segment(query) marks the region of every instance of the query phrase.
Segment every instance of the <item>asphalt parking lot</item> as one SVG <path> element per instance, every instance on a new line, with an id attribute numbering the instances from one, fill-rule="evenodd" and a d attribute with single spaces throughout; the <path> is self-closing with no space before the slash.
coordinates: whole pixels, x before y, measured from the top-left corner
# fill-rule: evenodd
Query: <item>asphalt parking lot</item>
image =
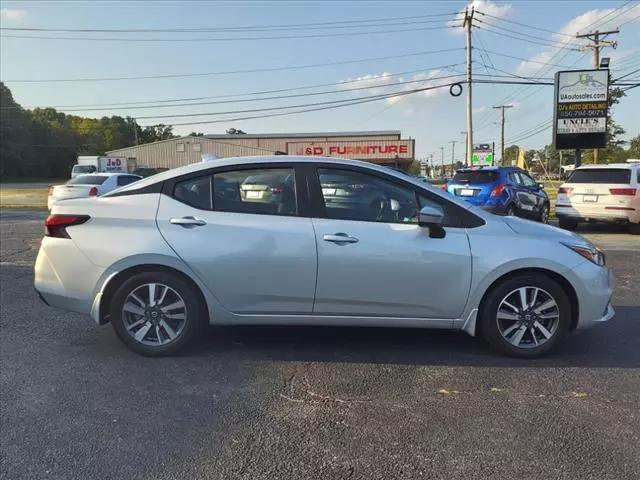
<path id="1" fill-rule="evenodd" d="M 9 479 L 127 478 L 366 479 L 425 478 L 640 479 L 640 238 L 604 227 L 580 231 L 604 246 L 618 282 L 613 300 L 618 315 L 606 326 L 573 334 L 555 355 L 532 361 L 509 359 L 495 355 L 480 341 L 456 332 L 409 330 L 330 328 L 211 328 L 201 346 L 181 358 L 147 359 L 132 353 L 119 342 L 109 326 L 98 328 L 89 318 L 52 309 L 39 302 L 33 290 L 33 266 L 42 232 L 43 211 L 3 210 L 0 219 L 0 295 L 1 477 Z"/>

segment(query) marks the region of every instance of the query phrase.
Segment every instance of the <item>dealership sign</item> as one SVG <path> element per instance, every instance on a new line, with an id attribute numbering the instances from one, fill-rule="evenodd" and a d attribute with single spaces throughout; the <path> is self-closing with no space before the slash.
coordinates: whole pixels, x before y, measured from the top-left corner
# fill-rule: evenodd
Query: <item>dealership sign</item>
<path id="1" fill-rule="evenodd" d="M 475 144 L 473 147 L 472 162 L 472 166 L 493 165 L 494 157 L 494 144 L 493 143 L 489 144 Z"/>
<path id="2" fill-rule="evenodd" d="M 387 159 L 413 159 L 414 155 L 414 140 L 368 140 L 366 141 L 347 141 L 325 142 L 289 142 L 287 145 L 287 152 L 290 155 L 305 156 L 322 156 L 348 158 L 364 160 Z"/>
<path id="3" fill-rule="evenodd" d="M 559 149 L 601 148 L 606 146 L 606 132 L 608 109 L 609 70 L 581 70 L 579 71 L 562 71 L 556 73 L 555 82 L 554 139 L 554 148 Z"/>

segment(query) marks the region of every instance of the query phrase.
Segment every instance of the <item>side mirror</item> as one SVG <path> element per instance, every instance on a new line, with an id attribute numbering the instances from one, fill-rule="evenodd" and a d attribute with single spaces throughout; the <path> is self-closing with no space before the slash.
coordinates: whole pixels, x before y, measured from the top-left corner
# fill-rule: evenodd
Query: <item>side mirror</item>
<path id="1" fill-rule="evenodd" d="M 545 187 L 546 186 L 542 183 L 538 183 L 538 188 L 540 189 L 544 189 Z"/>
<path id="2" fill-rule="evenodd" d="M 429 235 L 432 238 L 445 238 L 446 233 L 443 227 L 444 221 L 444 213 L 440 210 L 434 207 L 426 206 L 420 210 L 419 215 L 418 224 L 423 227 L 428 227 L 430 232 Z"/>

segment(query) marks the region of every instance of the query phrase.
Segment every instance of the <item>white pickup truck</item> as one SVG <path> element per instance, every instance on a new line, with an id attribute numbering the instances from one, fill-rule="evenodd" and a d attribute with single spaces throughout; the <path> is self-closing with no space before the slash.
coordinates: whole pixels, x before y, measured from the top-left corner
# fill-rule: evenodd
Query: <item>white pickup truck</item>
<path id="1" fill-rule="evenodd" d="M 96 173 L 131 173 L 136 167 L 135 159 L 131 158 L 123 157 L 97 156 L 78 156 L 77 162 L 73 167 L 71 173 L 71 179 L 80 175 Z"/>

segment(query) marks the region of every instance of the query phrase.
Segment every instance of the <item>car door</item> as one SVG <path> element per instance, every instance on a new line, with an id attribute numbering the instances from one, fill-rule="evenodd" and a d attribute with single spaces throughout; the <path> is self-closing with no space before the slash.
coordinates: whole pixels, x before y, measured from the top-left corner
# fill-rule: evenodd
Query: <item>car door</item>
<path id="1" fill-rule="evenodd" d="M 317 267 L 316 247 L 311 219 L 298 216 L 300 191 L 304 184 L 294 180 L 295 172 L 291 165 L 263 166 L 218 170 L 165 183 L 157 215 L 157 224 L 163 236 L 176 253 L 188 264 L 225 308 L 234 313 L 295 314 L 310 313 L 312 309 Z M 268 195 L 241 195 L 241 186 L 251 176 L 269 177 Z"/>
<path id="2" fill-rule="evenodd" d="M 518 214 L 526 216 L 530 216 L 534 210 L 537 202 L 535 197 L 526 185 L 521 172 L 514 171 L 509 173 L 509 177 L 513 185 L 513 190 L 515 201 L 515 205 L 518 211 Z"/>
<path id="3" fill-rule="evenodd" d="M 528 199 L 528 206 L 532 207 L 526 210 L 528 214 L 535 217 L 540 213 L 547 198 L 545 193 L 534 179 L 525 172 L 519 172 L 520 177 Z"/>
<path id="4" fill-rule="evenodd" d="M 428 228 L 418 226 L 417 219 L 419 208 L 428 204 L 441 209 L 448 215 L 452 216 L 451 204 L 435 194 L 416 196 L 416 187 L 385 174 L 332 166 L 322 166 L 314 170 L 310 177 L 312 196 L 319 213 L 313 220 L 318 252 L 318 274 L 314 308 L 315 314 L 332 315 L 414 317 L 440 319 L 454 319 L 461 315 L 467 299 L 471 278 L 471 258 L 469 244 L 465 228 L 446 227 L 446 238 L 430 238 Z"/>

